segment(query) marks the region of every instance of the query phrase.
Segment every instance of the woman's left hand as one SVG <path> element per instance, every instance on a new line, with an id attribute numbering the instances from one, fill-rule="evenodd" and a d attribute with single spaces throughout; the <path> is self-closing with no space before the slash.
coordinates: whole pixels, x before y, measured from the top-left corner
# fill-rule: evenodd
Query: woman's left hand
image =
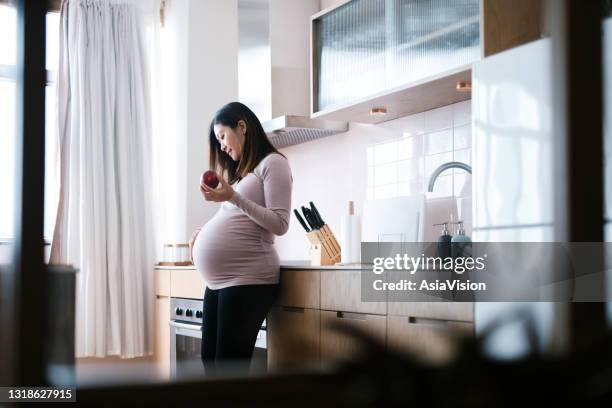
<path id="1" fill-rule="evenodd" d="M 200 184 L 200 190 L 204 199 L 208 201 L 222 202 L 227 201 L 233 197 L 234 191 L 231 185 L 229 185 L 221 175 L 218 175 L 220 185 L 214 189 L 209 186 L 205 184 Z"/>

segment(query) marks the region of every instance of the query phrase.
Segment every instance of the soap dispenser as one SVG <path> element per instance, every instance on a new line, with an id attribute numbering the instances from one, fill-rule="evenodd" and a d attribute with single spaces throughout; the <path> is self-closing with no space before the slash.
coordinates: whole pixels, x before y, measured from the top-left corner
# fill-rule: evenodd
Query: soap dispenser
<path id="1" fill-rule="evenodd" d="M 451 243 L 452 237 L 449 232 L 448 227 L 448 221 L 432 225 L 437 226 L 443 226 L 442 234 L 439 236 L 437 246 L 438 257 L 445 258 L 451 256 Z"/>
<path id="2" fill-rule="evenodd" d="M 454 224 L 458 225 L 458 230 L 456 235 L 452 237 L 451 241 L 452 243 L 451 248 L 452 256 L 453 258 L 471 256 L 471 249 L 470 251 L 472 241 L 470 237 L 465 233 L 464 225 L 464 221 L 458 221 Z"/>

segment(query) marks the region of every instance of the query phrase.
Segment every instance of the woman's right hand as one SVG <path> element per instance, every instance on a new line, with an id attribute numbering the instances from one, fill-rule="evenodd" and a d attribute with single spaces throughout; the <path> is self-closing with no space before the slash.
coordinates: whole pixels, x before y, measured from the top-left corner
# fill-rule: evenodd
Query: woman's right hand
<path id="1" fill-rule="evenodd" d="M 196 239 L 202 227 L 201 227 L 196 230 L 195 230 L 190 239 L 189 244 L 189 253 L 191 262 L 193 263 L 193 247 Z"/>

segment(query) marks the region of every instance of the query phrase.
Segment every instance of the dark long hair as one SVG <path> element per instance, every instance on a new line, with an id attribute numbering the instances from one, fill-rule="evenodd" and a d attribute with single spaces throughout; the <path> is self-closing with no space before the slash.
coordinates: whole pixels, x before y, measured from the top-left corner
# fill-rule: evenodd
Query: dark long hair
<path id="1" fill-rule="evenodd" d="M 239 102 L 230 102 L 217 111 L 210 124 L 209 133 L 210 156 L 209 163 L 210 168 L 222 174 L 226 172 L 228 182 L 231 184 L 243 178 L 255 168 L 261 161 L 264 157 L 273 152 L 281 154 L 270 142 L 260 122 L 254 113 L 245 105 Z M 232 158 L 221 150 L 221 146 L 214 133 L 214 125 L 221 124 L 236 130 L 239 120 L 243 120 L 246 124 L 247 130 L 240 160 L 237 162 L 232 160 Z"/>

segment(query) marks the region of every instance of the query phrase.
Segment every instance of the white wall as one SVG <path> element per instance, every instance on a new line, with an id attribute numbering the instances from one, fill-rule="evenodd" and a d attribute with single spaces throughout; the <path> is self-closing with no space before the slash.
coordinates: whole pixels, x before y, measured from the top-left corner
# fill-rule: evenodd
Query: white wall
<path id="1" fill-rule="evenodd" d="M 239 45 L 238 66 L 239 84 L 239 101 L 248 106 L 262 122 L 272 118 L 271 68 L 269 0 L 238 0 L 238 17 Z"/>
<path id="2" fill-rule="evenodd" d="M 191 0 L 189 15 L 189 57 L 187 82 L 189 91 L 188 96 L 187 162 L 186 187 L 187 209 L 185 241 L 189 238 L 193 230 L 202 225 L 214 215 L 220 205 L 203 201 L 199 188 L 199 179 L 202 172 L 208 169 L 208 128 L 214 113 L 225 104 L 238 99 L 238 11 L 237 0 Z"/>
<path id="3" fill-rule="evenodd" d="M 345 2 L 345 0 L 320 0 L 320 9 L 323 10 L 341 3 Z"/>
<path id="4" fill-rule="evenodd" d="M 390 142 L 412 138 L 415 142 L 410 160 L 391 160 L 385 166 L 396 166 L 397 173 L 408 180 L 420 180 L 409 194 L 424 193 L 431 171 L 443 162 L 456 160 L 471 164 L 471 100 L 401 118 L 378 125 L 351 124 L 348 132 L 290 147 L 280 150 L 288 157 L 294 180 L 293 184 L 292 207 L 296 209 L 313 201 L 336 236 L 340 237 L 340 217 L 347 212 L 347 203 L 351 200 L 355 202 L 355 212 L 362 215 L 363 205 L 368 196 L 368 186 L 375 190 L 380 183 L 376 176 L 369 176 L 368 148 L 375 144 L 382 145 Z M 292 213 L 290 227 L 286 235 L 276 238 L 276 247 L 281 260 L 308 260 L 309 243 L 301 226 Z M 465 197 L 471 195 L 471 179 L 461 170 L 455 172 L 448 170 L 438 180 L 433 193 L 427 193 L 427 199 L 438 199 L 444 197 Z M 398 194 L 402 194 L 401 181 L 390 183 Z M 380 188 L 373 198 L 379 198 L 384 191 Z M 406 168 L 400 164 L 410 162 L 414 164 Z M 469 234 L 472 226 L 468 222 L 466 226 Z M 467 140 L 467 145 L 459 140 Z"/>
<path id="5" fill-rule="evenodd" d="M 237 0 L 174 0 L 167 3 L 165 24 L 160 33 L 161 45 L 159 84 L 161 101 L 158 114 L 161 167 L 160 175 L 163 187 L 162 196 L 164 211 L 160 216 L 164 218 L 160 241 L 166 243 L 186 243 L 194 229 L 205 223 L 218 209 L 218 204 L 204 202 L 198 188 L 200 174 L 208 168 L 208 127 L 214 113 L 224 104 L 238 99 L 238 53 Z"/>
<path id="6" fill-rule="evenodd" d="M 157 215 L 160 229 L 158 238 L 161 243 L 172 243 L 183 242 L 186 234 L 187 200 L 184 183 L 178 181 L 186 179 L 187 169 L 183 164 L 187 155 L 188 123 L 188 84 L 186 80 L 188 76 L 189 48 L 189 0 L 168 1 L 165 16 L 165 26 L 159 30 L 159 48 L 153 68 L 157 65 L 159 71 L 154 71 L 153 88 L 156 99 L 153 105 L 153 126 L 156 161 L 158 164 L 154 170 L 154 177 L 158 178 L 160 191 L 160 213 Z"/>
<path id="7" fill-rule="evenodd" d="M 309 115 L 310 21 L 309 17 L 319 11 L 319 0 L 270 0 L 269 6 L 272 89 L 272 117 L 287 115 Z"/>

